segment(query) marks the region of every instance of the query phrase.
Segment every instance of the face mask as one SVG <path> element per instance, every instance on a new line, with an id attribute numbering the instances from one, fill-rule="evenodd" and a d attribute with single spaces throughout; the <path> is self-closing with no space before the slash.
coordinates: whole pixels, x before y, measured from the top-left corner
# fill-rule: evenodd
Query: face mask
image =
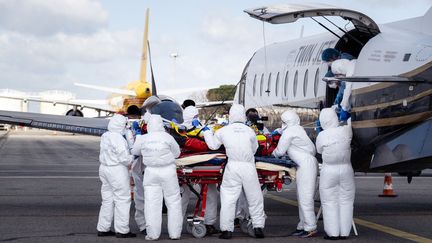
<path id="1" fill-rule="evenodd" d="M 328 84 L 329 87 L 333 89 L 336 89 L 337 88 L 337 84 L 333 82 L 333 83 Z"/>

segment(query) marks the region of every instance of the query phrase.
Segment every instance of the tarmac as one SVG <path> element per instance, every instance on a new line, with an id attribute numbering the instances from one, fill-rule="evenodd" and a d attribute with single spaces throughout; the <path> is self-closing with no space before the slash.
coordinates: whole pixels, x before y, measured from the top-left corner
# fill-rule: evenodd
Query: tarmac
<path id="1" fill-rule="evenodd" d="M 144 235 L 138 234 L 137 238 L 129 239 L 117 239 L 113 237 L 96 237 L 96 227 L 100 204 L 100 182 L 98 176 L 99 137 L 84 136 L 34 130 L 25 132 L 0 132 L 0 242 L 135 242 L 144 240 Z M 393 187 L 398 196 L 394 198 L 384 198 L 378 197 L 383 188 L 383 174 L 356 174 L 356 196 L 354 214 L 358 237 L 351 231 L 351 237 L 343 242 L 432 242 L 432 170 L 427 170 L 419 177 L 414 177 L 412 183 L 408 184 L 405 177 L 393 176 Z M 236 228 L 232 242 L 288 242 L 292 241 L 315 242 L 323 241 L 324 232 L 322 220 L 318 221 L 319 236 L 313 238 L 301 239 L 289 235 L 295 229 L 298 220 L 296 203 L 295 184 L 284 188 L 283 192 L 268 192 L 265 197 L 265 209 L 267 217 L 265 230 L 266 238 L 261 240 L 251 238 Z M 220 242 L 216 235 L 198 239 L 187 233 L 184 227 L 181 242 Z M 166 226 L 166 218 L 164 215 L 161 241 L 169 241 Z M 132 216 L 130 224 L 132 232 L 139 232 Z M 315 208 L 319 210 L 319 201 Z M 192 202 L 189 206 L 191 211 L 193 206 Z"/>

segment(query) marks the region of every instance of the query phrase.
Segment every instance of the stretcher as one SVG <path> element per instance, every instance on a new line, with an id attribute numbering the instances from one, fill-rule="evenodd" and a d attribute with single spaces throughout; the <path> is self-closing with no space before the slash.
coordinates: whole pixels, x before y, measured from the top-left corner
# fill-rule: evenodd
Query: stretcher
<path id="1" fill-rule="evenodd" d="M 206 234 L 206 228 L 204 224 L 204 218 L 206 207 L 208 186 L 212 184 L 216 184 L 220 186 L 222 182 L 223 173 L 226 162 L 226 155 L 221 153 L 207 154 L 191 155 L 180 158 L 176 160 L 177 168 L 177 174 L 180 185 L 185 185 L 189 187 L 192 192 L 196 195 L 198 199 L 196 203 L 193 215 L 187 218 L 187 231 L 197 238 L 203 238 Z M 270 191 L 282 191 L 283 184 L 289 184 L 295 180 L 296 168 L 296 164 L 289 160 L 278 159 L 265 157 L 256 157 L 256 165 L 258 177 L 262 190 L 266 189 Z M 195 190 L 193 186 L 199 186 L 200 191 Z"/>

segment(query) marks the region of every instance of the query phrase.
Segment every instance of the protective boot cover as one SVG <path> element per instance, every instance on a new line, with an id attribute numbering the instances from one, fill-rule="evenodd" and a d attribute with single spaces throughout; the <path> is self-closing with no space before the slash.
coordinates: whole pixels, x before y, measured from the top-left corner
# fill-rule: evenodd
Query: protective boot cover
<path id="1" fill-rule="evenodd" d="M 254 155 L 258 147 L 255 132 L 249 127 L 244 124 L 246 120 L 244 106 L 235 104 L 230 109 L 229 125 L 220 129 L 214 134 L 210 131 L 206 131 L 204 134 L 205 141 L 210 149 L 215 150 L 219 148 L 222 144 L 225 146 L 228 162 L 223 177 L 221 188 L 221 200 L 220 229 L 223 231 L 233 231 L 234 227 L 234 220 L 237 200 L 243 188 L 247 199 L 253 226 L 263 228 L 265 223 L 265 218 L 263 201 L 263 197 L 258 179 L 254 161 Z"/>
<path id="2" fill-rule="evenodd" d="M 349 236 L 351 229 L 353 214 L 353 206 L 355 194 L 355 190 L 354 173 L 352 168 L 350 159 L 351 155 L 351 145 L 352 133 L 351 126 L 339 126 L 337 116 L 334 110 L 330 108 L 326 108 L 321 111 L 320 116 L 321 125 L 324 130 L 319 133 L 316 142 L 317 152 L 322 154 L 323 164 L 320 174 L 320 195 L 323 212 L 324 226 L 325 231 L 328 236 Z"/>
<path id="3" fill-rule="evenodd" d="M 292 110 L 288 110 L 283 113 L 281 117 L 283 124 L 283 132 L 276 148 L 272 153 L 276 158 L 287 154 L 292 160 L 298 164 L 296 186 L 297 184 L 297 192 L 299 215 L 300 220 L 297 226 L 298 231 L 299 230 L 311 231 L 316 229 L 316 220 L 314 208 L 314 197 L 316 185 L 317 171 L 317 161 L 315 157 L 315 147 L 313 143 L 307 135 L 304 129 L 300 125 L 300 120 L 298 115 Z"/>
<path id="4" fill-rule="evenodd" d="M 119 115 L 114 115 L 110 121 L 108 127 L 108 132 L 104 133 L 101 138 L 99 159 L 101 164 L 99 170 L 99 176 L 102 183 L 101 192 L 102 200 L 102 204 L 100 209 L 97 230 L 102 232 L 106 232 L 110 230 L 111 224 L 114 216 L 114 227 L 116 232 L 124 234 L 129 232 L 129 213 L 131 200 L 130 195 L 129 176 L 127 167 L 131 162 L 133 158 L 130 154 L 128 146 L 126 141 L 123 137 L 124 131 L 127 121 L 126 117 Z"/>

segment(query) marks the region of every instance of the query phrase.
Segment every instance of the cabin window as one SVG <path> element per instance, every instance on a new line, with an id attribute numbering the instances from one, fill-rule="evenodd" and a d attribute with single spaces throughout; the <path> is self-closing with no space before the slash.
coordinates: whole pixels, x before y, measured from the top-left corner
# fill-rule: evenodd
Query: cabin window
<path id="1" fill-rule="evenodd" d="M 264 74 L 261 75 L 260 84 L 260 95 L 261 97 L 263 93 L 264 79 Z"/>
<path id="2" fill-rule="evenodd" d="M 315 74 L 314 85 L 314 96 L 317 97 L 317 95 L 319 84 L 319 69 L 318 67 Z"/>
<path id="3" fill-rule="evenodd" d="M 304 97 L 306 97 L 308 84 L 308 68 L 305 72 L 304 76 L 303 89 L 303 93 Z"/>
<path id="4" fill-rule="evenodd" d="M 284 86 L 284 97 L 287 97 L 288 93 L 288 86 L 289 76 L 289 72 L 287 71 L 285 75 Z"/>
<path id="5" fill-rule="evenodd" d="M 277 74 L 275 86 L 275 96 L 278 96 L 279 80 L 279 71 Z"/>
<path id="6" fill-rule="evenodd" d="M 270 96 L 271 82 L 271 80 L 272 74 L 270 73 L 268 78 L 267 89 L 265 92 L 269 95 L 267 96 Z"/>
<path id="7" fill-rule="evenodd" d="M 257 95 L 256 94 L 256 79 L 257 75 L 255 74 L 253 82 L 253 96 Z"/>
<path id="8" fill-rule="evenodd" d="M 294 76 L 293 89 L 293 95 L 295 98 L 297 90 L 298 76 L 298 72 L 297 69 Z"/>

